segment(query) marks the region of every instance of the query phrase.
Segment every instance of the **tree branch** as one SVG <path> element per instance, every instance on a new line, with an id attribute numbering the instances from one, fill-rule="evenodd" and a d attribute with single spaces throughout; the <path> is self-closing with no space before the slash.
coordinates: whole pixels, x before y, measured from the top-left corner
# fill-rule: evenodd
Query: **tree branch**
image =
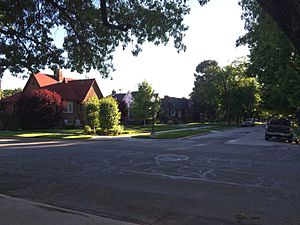
<path id="1" fill-rule="evenodd" d="M 101 16 L 103 23 L 106 27 L 113 29 L 120 30 L 125 32 L 129 30 L 131 27 L 132 29 L 132 25 L 128 24 L 115 25 L 109 22 L 108 19 L 107 11 L 106 0 L 100 0 L 100 4 Z"/>
<path id="2" fill-rule="evenodd" d="M 283 31 L 290 39 L 300 54 L 300 4 L 298 0 L 257 0 L 257 1 L 261 6 L 276 22 Z"/>
<path id="3" fill-rule="evenodd" d="M 29 36 L 25 35 L 22 33 L 15 30 L 5 30 L 1 28 L 0 29 L 0 33 L 2 33 L 6 35 L 14 35 L 19 41 L 21 37 L 22 38 L 27 39 L 29 40 L 36 44 L 40 45 L 45 49 L 49 50 L 49 51 L 53 52 L 53 50 L 41 42 L 36 39 Z"/>

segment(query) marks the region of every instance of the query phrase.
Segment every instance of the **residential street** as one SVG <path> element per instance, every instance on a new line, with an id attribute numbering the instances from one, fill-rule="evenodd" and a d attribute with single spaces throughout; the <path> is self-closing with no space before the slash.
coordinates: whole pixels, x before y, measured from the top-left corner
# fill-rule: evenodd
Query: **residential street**
<path id="1" fill-rule="evenodd" d="M 264 141 L 264 126 L 256 126 L 215 132 L 211 134 L 175 140 L 160 140 L 123 138 L 100 140 L 70 141 L 56 141 L 0 139 L 0 193 L 31 200 L 77 211 L 140 224 L 171 225 L 230 225 L 239 224 L 237 217 L 245 215 L 247 218 L 243 220 L 243 224 L 267 225 L 295 225 L 300 223 L 300 145 L 286 143 L 272 140 Z"/>

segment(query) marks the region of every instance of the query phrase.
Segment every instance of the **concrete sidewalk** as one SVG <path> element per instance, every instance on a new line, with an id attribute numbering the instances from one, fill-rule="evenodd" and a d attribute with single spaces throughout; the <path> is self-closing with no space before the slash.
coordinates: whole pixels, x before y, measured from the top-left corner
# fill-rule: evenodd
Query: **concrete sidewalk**
<path id="1" fill-rule="evenodd" d="M 0 224 L 3 225 L 138 225 L 133 223 L 125 222 L 89 214 L 67 209 L 65 209 L 45 204 L 8 196 L 0 194 Z"/>

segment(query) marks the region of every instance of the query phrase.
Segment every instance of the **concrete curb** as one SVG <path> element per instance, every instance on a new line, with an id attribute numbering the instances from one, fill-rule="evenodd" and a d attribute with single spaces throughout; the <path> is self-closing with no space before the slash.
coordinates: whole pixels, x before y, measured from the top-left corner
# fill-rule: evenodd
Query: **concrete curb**
<path id="1" fill-rule="evenodd" d="M 11 225 L 35 225 L 39 224 L 46 225 L 138 225 L 133 223 L 125 222 L 103 217 L 81 212 L 74 210 L 66 209 L 46 204 L 31 201 L 23 199 L 0 194 L 0 224 Z"/>

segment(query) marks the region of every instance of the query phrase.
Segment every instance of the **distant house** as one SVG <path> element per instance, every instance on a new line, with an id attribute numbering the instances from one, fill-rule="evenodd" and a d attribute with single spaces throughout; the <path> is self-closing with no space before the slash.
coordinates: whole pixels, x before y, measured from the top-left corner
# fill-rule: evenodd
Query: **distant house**
<path id="1" fill-rule="evenodd" d="M 186 122 L 190 120 L 190 110 L 189 103 L 188 99 L 184 98 L 178 98 L 166 96 L 163 96 L 165 97 L 161 99 L 161 115 L 160 115 L 162 122 L 166 123 L 168 120 L 172 120 L 178 122 Z"/>
<path id="2" fill-rule="evenodd" d="M 136 92 L 129 91 L 125 93 L 114 93 L 113 91 L 112 96 L 112 97 L 116 99 L 120 104 L 122 101 L 126 103 L 128 110 L 128 114 L 126 119 L 127 121 L 131 121 L 133 119 L 132 116 L 130 109 L 130 107 L 134 99 L 134 95 Z"/>
<path id="3" fill-rule="evenodd" d="M 90 79 L 80 80 L 68 78 L 63 77 L 61 69 L 59 70 L 56 76 L 54 76 L 42 73 L 32 74 L 29 78 L 22 92 L 1 100 L 0 103 L 2 105 L 2 109 L 4 113 L 16 113 L 16 104 L 18 100 L 21 95 L 35 89 L 46 89 L 54 91 L 60 95 L 63 99 L 64 107 L 61 124 L 68 124 L 81 125 L 84 120 L 84 105 L 87 100 L 92 97 L 95 96 L 101 99 L 103 96 L 99 87 L 95 79 Z"/>

